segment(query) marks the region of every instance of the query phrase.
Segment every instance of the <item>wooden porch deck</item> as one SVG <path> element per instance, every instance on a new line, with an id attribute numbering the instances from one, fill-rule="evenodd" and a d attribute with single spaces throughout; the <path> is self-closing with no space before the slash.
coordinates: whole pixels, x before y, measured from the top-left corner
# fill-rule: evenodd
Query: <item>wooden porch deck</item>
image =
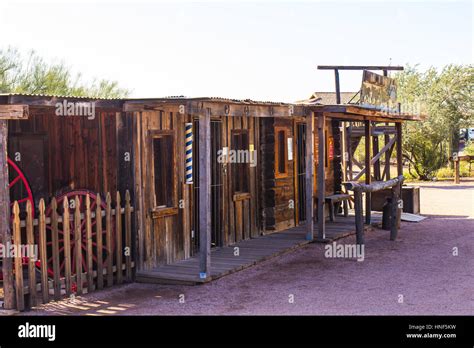
<path id="1" fill-rule="evenodd" d="M 191 258 L 145 271 L 137 271 L 136 276 L 136 281 L 143 283 L 178 284 L 187 284 L 191 285 L 208 282 L 227 275 L 252 266 L 258 263 L 288 252 L 305 245 L 311 242 L 305 239 L 305 225 L 251 239 L 242 241 L 231 246 L 211 249 L 211 262 L 210 271 L 211 275 L 205 280 L 199 278 L 199 259 L 198 255 Z M 326 222 L 326 243 L 355 233 L 355 229 L 354 216 L 344 217 L 338 216 L 335 222 Z M 239 247 L 239 256 L 234 256 L 234 248 Z M 317 237 L 317 228 L 315 224 L 314 236 Z M 366 230 L 371 226 L 365 226 Z"/>

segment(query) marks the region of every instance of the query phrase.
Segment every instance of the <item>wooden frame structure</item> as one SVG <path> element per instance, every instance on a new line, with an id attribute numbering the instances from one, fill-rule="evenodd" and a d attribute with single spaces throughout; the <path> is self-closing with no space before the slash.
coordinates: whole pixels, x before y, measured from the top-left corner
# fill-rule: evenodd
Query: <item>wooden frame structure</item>
<path id="1" fill-rule="evenodd" d="M 24 109 L 33 119 L 32 130 L 44 124 L 45 134 L 54 139 L 53 125 L 60 122 L 56 127 L 77 126 L 77 131 L 91 136 L 91 151 L 98 151 L 105 161 L 97 173 L 101 180 L 78 175 L 81 166 L 72 162 L 68 172 L 74 181 L 94 191 L 130 190 L 134 214 L 132 234 L 133 260 L 138 273 L 161 267 L 194 257 L 199 258 L 198 278 L 205 281 L 211 278 L 211 249 L 229 246 L 267 234 L 277 233 L 304 224 L 306 241 L 326 241 L 327 196 L 340 193 L 343 182 L 356 180 L 365 174 L 365 184 L 370 186 L 372 178 L 376 181 L 391 178 L 388 164 L 382 171 L 380 158 L 390 158 L 396 146 L 398 175 L 402 173 L 401 152 L 401 122 L 409 120 L 418 120 L 416 116 L 398 114 L 394 115 L 352 104 L 322 105 L 263 102 L 217 98 L 165 98 L 108 100 L 52 96 L 0 95 L 0 110 L 8 110 L 2 113 L 12 120 L 19 111 L 11 105 L 25 105 Z M 64 118 L 59 121 L 51 113 L 57 102 L 70 101 L 87 101 L 96 103 L 100 116 L 96 124 Z M 171 205 L 157 205 L 156 198 L 157 187 L 154 179 L 157 170 L 167 171 L 159 175 L 173 175 L 172 187 L 165 190 L 173 196 Z M 365 152 L 365 167 L 354 177 L 353 165 L 359 165 L 350 149 L 352 141 L 349 130 L 354 134 L 360 133 L 366 137 Z M 193 124 L 193 183 L 185 181 L 185 124 Z M 162 165 L 164 156 L 155 152 L 153 139 L 163 135 L 173 137 L 170 153 L 174 166 Z M 246 193 L 234 190 L 233 168 L 244 162 L 249 176 L 245 179 Z M 244 149 L 235 149 L 233 134 L 246 134 Z M 1 233 L 8 238 L 9 218 L 6 213 L 0 220 Z M 247 156 L 243 162 L 233 162 L 228 159 L 233 150 L 239 155 Z M 377 151 L 378 141 L 371 141 L 375 135 L 384 135 L 385 145 Z M 284 159 L 285 175 L 276 174 L 280 158 Z M 12 265 L 7 259 L 3 264 L 5 275 L 12 274 Z M 370 223 L 370 193 L 366 203 L 366 223 Z M 296 167 L 304 168 L 304 180 L 297 179 Z M 73 138 L 72 145 L 77 147 L 89 145 Z M 277 144 L 276 135 L 283 130 L 283 144 Z M 11 286 L 7 278 L 4 284 L 6 297 Z M 1 123 L 12 122 L 8 127 L 17 127 L 17 121 L 8 120 Z M 7 135 L 5 129 L 0 138 L 6 145 Z M 71 155 L 72 161 L 80 161 L 80 155 Z M 5 171 L 0 176 L 0 181 L 5 182 Z M 0 194 L 9 195 L 5 188 Z M 130 161 L 122 161 L 126 154 Z M 305 214 L 298 212 L 304 208 Z"/>

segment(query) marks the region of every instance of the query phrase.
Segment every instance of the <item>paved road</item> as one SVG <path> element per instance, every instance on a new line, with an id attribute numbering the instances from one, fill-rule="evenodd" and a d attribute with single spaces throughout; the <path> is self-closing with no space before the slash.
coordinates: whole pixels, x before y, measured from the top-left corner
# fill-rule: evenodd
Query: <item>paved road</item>
<path id="1" fill-rule="evenodd" d="M 430 217 L 421 223 L 403 223 L 398 240 L 394 242 L 389 241 L 389 232 L 380 230 L 369 232 L 366 237 L 365 259 L 361 262 L 345 258 L 324 258 L 324 245 L 312 244 L 280 257 L 205 285 L 190 287 L 141 284 L 130 284 L 117 288 L 94 293 L 75 300 L 49 304 L 40 310 L 30 311 L 29 315 L 66 314 L 106 315 L 112 314 L 179 315 L 203 314 L 208 315 L 277 314 L 329 315 L 358 314 L 430 314 L 434 315 L 461 314 L 474 314 L 474 183 L 470 182 L 455 186 L 449 183 L 423 184 L 421 193 L 422 212 Z M 356 242 L 353 236 L 337 241 L 342 244 L 350 244 Z M 458 256 L 453 255 L 453 248 L 457 248 Z"/>

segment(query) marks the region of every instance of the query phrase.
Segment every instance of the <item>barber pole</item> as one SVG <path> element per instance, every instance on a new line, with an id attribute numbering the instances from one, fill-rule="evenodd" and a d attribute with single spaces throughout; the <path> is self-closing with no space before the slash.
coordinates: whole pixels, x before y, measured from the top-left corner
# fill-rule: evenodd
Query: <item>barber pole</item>
<path id="1" fill-rule="evenodd" d="M 193 138 L 193 134 L 192 130 L 193 124 L 191 123 L 186 123 L 185 126 L 185 170 L 186 184 L 193 184 L 193 163 L 192 159 L 193 153 L 192 154 Z"/>

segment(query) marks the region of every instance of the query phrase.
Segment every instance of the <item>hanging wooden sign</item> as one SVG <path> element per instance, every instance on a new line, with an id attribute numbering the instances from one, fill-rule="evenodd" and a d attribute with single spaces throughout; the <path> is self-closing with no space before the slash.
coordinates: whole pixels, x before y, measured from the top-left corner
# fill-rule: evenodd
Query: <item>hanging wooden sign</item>
<path id="1" fill-rule="evenodd" d="M 24 119 L 28 119 L 29 114 L 29 110 L 28 105 L 0 105 L 0 120 L 11 120 Z"/>

